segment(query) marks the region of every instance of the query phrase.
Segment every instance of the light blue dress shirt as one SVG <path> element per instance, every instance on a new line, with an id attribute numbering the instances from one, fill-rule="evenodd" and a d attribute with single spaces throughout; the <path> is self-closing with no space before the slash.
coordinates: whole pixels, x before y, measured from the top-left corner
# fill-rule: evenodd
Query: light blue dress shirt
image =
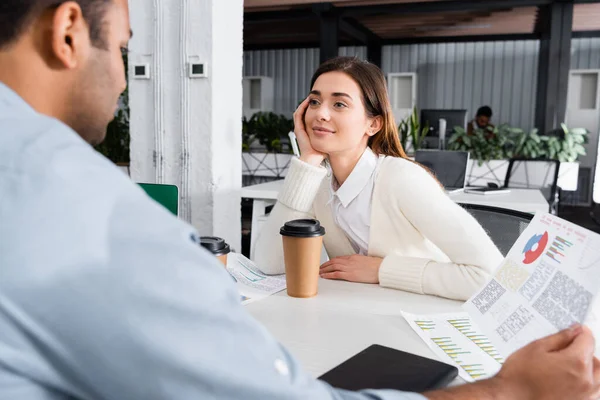
<path id="1" fill-rule="evenodd" d="M 310 377 L 281 345 L 242 308 L 235 285 L 219 262 L 193 242 L 194 228 L 176 218 L 150 199 L 115 166 L 100 155 L 64 124 L 37 113 L 9 88 L 0 83 L 0 400 L 146 400 L 241 399 L 247 400 L 294 399 L 424 399 L 420 395 L 386 391 L 355 393 L 340 391 Z"/>

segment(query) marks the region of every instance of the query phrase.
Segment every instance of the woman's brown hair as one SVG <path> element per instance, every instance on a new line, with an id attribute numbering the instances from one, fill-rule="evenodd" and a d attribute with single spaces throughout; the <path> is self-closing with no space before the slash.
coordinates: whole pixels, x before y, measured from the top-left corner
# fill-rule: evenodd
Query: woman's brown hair
<path id="1" fill-rule="evenodd" d="M 320 75 L 329 72 L 343 72 L 352 78 L 359 86 L 363 94 L 363 101 L 368 117 L 373 118 L 381 115 L 383 120 L 382 129 L 369 138 L 368 144 L 374 153 L 403 158 L 407 158 L 399 139 L 398 132 L 388 96 L 385 78 L 381 70 L 373 64 L 354 57 L 337 57 L 327 61 L 320 65 L 313 75 L 310 84 L 312 88 Z"/>

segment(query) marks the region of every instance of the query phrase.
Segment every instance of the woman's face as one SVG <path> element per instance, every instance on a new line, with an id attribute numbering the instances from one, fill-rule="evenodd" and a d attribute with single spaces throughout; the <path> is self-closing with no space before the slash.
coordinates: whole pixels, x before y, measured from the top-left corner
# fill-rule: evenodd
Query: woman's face
<path id="1" fill-rule="evenodd" d="M 369 137 L 376 133 L 380 128 L 379 121 L 367 117 L 363 101 L 363 94 L 358 84 L 345 73 L 336 71 L 323 74 L 316 80 L 309 96 L 309 105 L 305 115 L 306 129 L 313 148 L 318 151 L 329 155 L 337 153 L 352 152 L 361 152 L 366 148 Z"/>

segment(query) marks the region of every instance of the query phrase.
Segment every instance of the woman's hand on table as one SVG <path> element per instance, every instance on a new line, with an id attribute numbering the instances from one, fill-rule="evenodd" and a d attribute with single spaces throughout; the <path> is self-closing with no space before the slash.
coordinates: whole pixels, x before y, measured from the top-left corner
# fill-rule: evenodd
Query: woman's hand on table
<path id="1" fill-rule="evenodd" d="M 368 283 L 379 283 L 379 269 L 383 259 L 378 257 L 374 257 L 359 255 L 337 257 L 330 260 L 321 265 L 320 270 L 320 276 L 325 279 L 329 279 L 344 280 L 353 282 Z"/>

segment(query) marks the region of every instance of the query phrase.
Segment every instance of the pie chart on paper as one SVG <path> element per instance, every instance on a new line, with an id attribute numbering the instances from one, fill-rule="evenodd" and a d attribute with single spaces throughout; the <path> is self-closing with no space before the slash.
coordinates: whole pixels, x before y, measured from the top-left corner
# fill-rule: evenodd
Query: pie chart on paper
<path id="1" fill-rule="evenodd" d="M 536 234 L 531 237 L 525 246 L 523 250 L 524 257 L 523 262 L 525 264 L 530 264 L 536 261 L 543 253 L 548 243 L 549 237 L 547 231 L 542 234 Z"/>

